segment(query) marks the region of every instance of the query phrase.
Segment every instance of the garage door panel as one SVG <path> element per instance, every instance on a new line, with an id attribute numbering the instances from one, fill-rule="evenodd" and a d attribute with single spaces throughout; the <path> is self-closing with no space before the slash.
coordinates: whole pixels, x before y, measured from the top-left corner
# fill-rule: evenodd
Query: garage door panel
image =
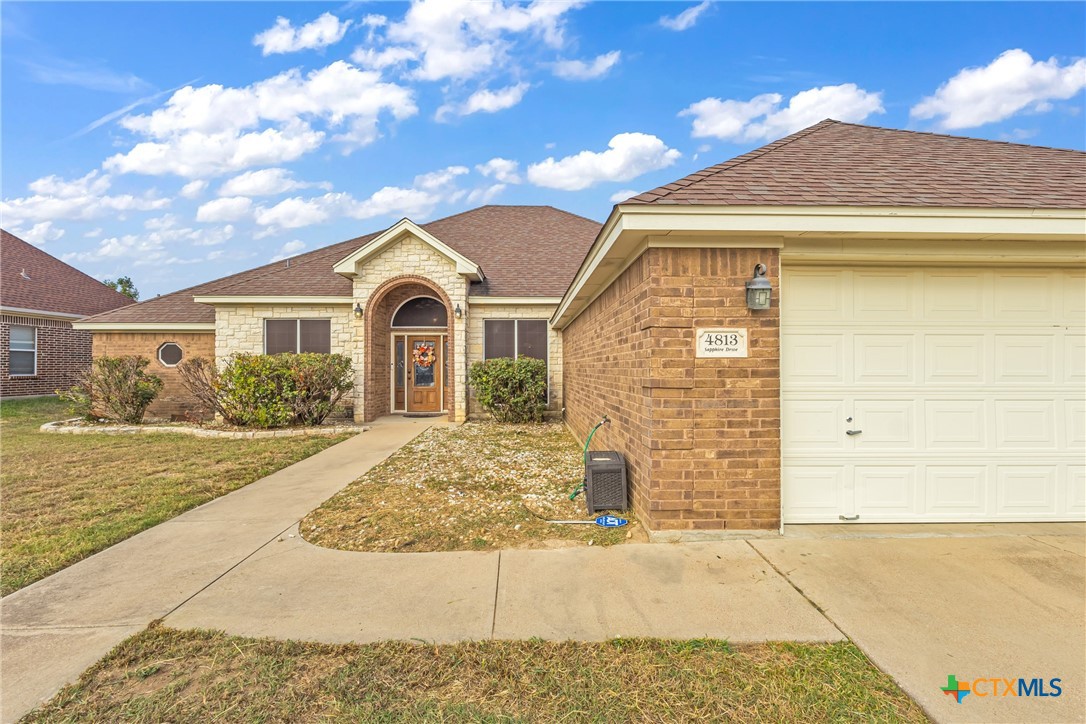
<path id="1" fill-rule="evenodd" d="M 827 383 L 844 383 L 843 345 L 844 341 L 842 334 L 816 333 L 795 335 L 787 349 L 782 351 L 782 364 L 788 366 L 793 372 L 790 379 L 794 384 Z"/>
<path id="2" fill-rule="evenodd" d="M 978 451 L 988 449 L 989 445 L 987 430 L 987 407 L 984 400 L 929 400 L 925 402 L 925 445 L 930 450 L 965 450 Z"/>
<path id="3" fill-rule="evenodd" d="M 786 420 L 782 426 L 782 441 L 789 449 L 798 451 L 812 450 L 822 453 L 835 450 L 843 450 L 846 437 L 844 433 L 844 403 L 840 400 L 790 400 L 782 404 L 782 420 Z"/>
<path id="4" fill-rule="evenodd" d="M 1039 384 L 1055 382 L 1054 359 L 1055 337 L 1051 335 L 997 334 L 994 339 L 995 355 L 995 382 L 1007 384 Z"/>
<path id="5" fill-rule="evenodd" d="M 997 467 L 995 492 L 996 504 L 995 516 L 1000 517 L 1055 515 L 1056 511 L 1057 466 L 1041 466 L 1037 465 L 1021 466 L 1002 465 Z"/>
<path id="6" fill-rule="evenodd" d="M 897 335 L 877 334 L 856 334 L 853 339 L 854 357 L 854 381 L 859 384 L 878 383 L 913 383 L 916 378 L 916 366 L 914 336 L 910 334 Z"/>
<path id="7" fill-rule="evenodd" d="M 782 495 L 788 497 L 790 508 L 795 518 L 810 521 L 838 520 L 838 516 L 851 507 L 851 502 L 846 503 L 844 499 L 846 475 L 846 467 L 837 465 L 822 466 L 816 465 L 798 465 L 789 467 L 782 480 Z"/>
<path id="8" fill-rule="evenodd" d="M 858 465 L 854 469 L 856 495 L 857 499 L 856 510 L 861 520 L 872 517 L 910 519 L 922 511 L 922 491 L 917 490 L 917 472 L 915 466 L 868 466 Z"/>
<path id="9" fill-rule="evenodd" d="M 1081 272 L 1067 272 L 1063 277 L 1065 322 L 1080 326 L 1086 321 L 1086 275 Z"/>
<path id="10" fill-rule="evenodd" d="M 854 436 L 855 448 L 858 451 L 917 449 L 916 401 L 910 400 L 858 400 L 854 404 L 854 428 L 863 431 Z"/>
<path id="11" fill-rule="evenodd" d="M 988 296 L 987 272 L 945 271 L 929 272 L 924 278 L 923 290 L 925 319 L 939 322 L 952 321 L 972 321 L 990 318 L 987 300 Z"/>
<path id="12" fill-rule="evenodd" d="M 839 321 L 845 318 L 844 287 L 846 280 L 840 273 L 832 271 L 805 271 L 790 274 L 781 291 L 782 316 L 792 321 Z"/>
<path id="13" fill-rule="evenodd" d="M 924 337 L 925 361 L 925 382 L 929 384 L 941 384 L 984 383 L 988 378 L 986 361 L 988 356 L 986 338 L 982 335 L 948 334 L 931 334 Z"/>
<path id="14" fill-rule="evenodd" d="M 1069 384 L 1080 385 L 1086 382 L 1086 335 L 1079 335 L 1067 334 L 1064 339 L 1064 380 Z"/>
<path id="15" fill-rule="evenodd" d="M 996 425 L 995 448 L 1000 451 L 1047 449 L 1056 449 L 1058 445 L 1055 432 L 1056 404 L 1055 400 L 996 400 L 994 404 Z"/>
<path id="16" fill-rule="evenodd" d="M 987 491 L 990 486 L 987 484 L 988 465 L 928 465 L 925 469 L 925 490 L 926 510 L 935 517 L 943 518 L 978 519 L 984 517 L 987 507 Z"/>
<path id="17" fill-rule="evenodd" d="M 1066 445 L 1069 450 L 1086 450 L 1086 400 L 1078 399 L 1073 399 L 1064 402 L 1064 407 L 1066 423 L 1065 427 L 1067 438 Z"/>
<path id="18" fill-rule="evenodd" d="M 1065 475 L 1067 484 L 1066 489 L 1067 508 L 1070 513 L 1086 514 L 1086 466 L 1072 466 L 1067 467 Z"/>
<path id="19" fill-rule="evenodd" d="M 1061 310 L 1057 309 L 1056 304 L 1059 287 L 1058 278 L 1054 280 L 1052 274 L 1046 272 L 1028 273 L 994 272 L 994 310 L 997 319 L 1008 322 L 1016 321 L 1046 323 L 1059 318 Z"/>
<path id="20" fill-rule="evenodd" d="M 917 319 L 918 275 L 914 273 L 862 271 L 853 271 L 852 283 L 853 318 L 862 321 L 880 321 L 899 322 Z"/>

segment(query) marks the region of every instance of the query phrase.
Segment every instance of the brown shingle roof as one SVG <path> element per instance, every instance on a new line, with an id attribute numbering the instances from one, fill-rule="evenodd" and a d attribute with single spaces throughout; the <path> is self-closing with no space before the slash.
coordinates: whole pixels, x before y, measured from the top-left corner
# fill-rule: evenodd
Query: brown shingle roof
<path id="1" fill-rule="evenodd" d="M 482 267 L 486 280 L 471 286 L 471 295 L 560 297 L 564 293 L 599 230 L 597 222 L 547 206 L 486 206 L 421 225 L 425 230 Z M 101 315 L 87 321 L 121 323 L 214 323 L 214 308 L 191 301 L 194 295 L 243 296 L 351 296 L 352 281 L 331 271 L 334 264 L 379 236 L 378 232 L 328 246 L 284 260 L 142 302 L 135 306 Z"/>
<path id="2" fill-rule="evenodd" d="M 939 207 L 1052 208 L 1086 208 L 1086 153 L 1075 151 L 927 133 L 872 127 L 826 120 L 787 137 L 628 200 L 626 204 L 914 206 Z"/>
<path id="3" fill-rule="evenodd" d="M 24 309 L 65 314 L 86 315 L 95 314 L 133 304 L 131 299 L 117 292 L 91 277 L 4 230 L 0 230 L 0 305 L 7 308 Z"/>

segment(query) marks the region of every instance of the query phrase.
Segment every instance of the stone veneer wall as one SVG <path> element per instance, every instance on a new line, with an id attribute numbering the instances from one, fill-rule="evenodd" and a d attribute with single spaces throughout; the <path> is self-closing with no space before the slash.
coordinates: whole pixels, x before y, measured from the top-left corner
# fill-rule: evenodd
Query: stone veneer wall
<path id="1" fill-rule="evenodd" d="M 510 305 L 472 304 L 467 318 L 468 334 L 467 350 L 468 354 L 468 364 L 483 360 L 484 348 L 484 320 L 489 319 L 536 319 L 549 320 L 556 309 L 556 305 Z M 548 411 L 560 411 L 563 406 L 563 372 L 562 332 L 549 327 L 548 336 L 548 372 L 550 391 Z M 469 395 L 469 415 L 484 415 L 485 411 L 479 406 L 473 395 Z"/>
<path id="2" fill-rule="evenodd" d="M 234 353 L 263 354 L 265 337 L 264 319 L 330 319 L 330 352 L 352 356 L 355 322 L 350 303 L 341 304 L 319 304 L 219 304 L 215 306 L 215 356 L 218 366 L 223 364 Z"/>
<path id="3" fill-rule="evenodd" d="M 215 335 L 211 333 L 176 332 L 152 332 L 146 333 L 124 332 L 93 332 L 93 353 L 94 357 L 107 356 L 140 355 L 151 360 L 145 371 L 158 375 L 164 382 L 163 388 L 146 413 L 145 420 L 187 420 L 193 418 L 193 399 L 182 385 L 176 368 L 163 365 L 159 362 L 157 354 L 159 347 L 166 342 L 173 342 L 181 347 L 184 360 L 196 357 L 214 358 L 215 352 Z"/>
<path id="4" fill-rule="evenodd" d="M 367 316 L 376 313 L 375 303 L 381 305 L 381 299 L 371 299 L 376 291 L 388 288 L 398 280 L 416 281 L 410 277 L 420 277 L 439 287 L 447 298 L 451 312 L 458 304 L 463 310 L 468 308 L 467 293 L 468 281 L 457 272 L 455 264 L 427 244 L 410 235 L 374 256 L 365 261 L 354 280 L 353 291 L 354 301 L 363 304 Z M 466 319 L 457 319 L 450 312 L 448 333 L 451 341 L 453 366 L 450 372 L 451 401 L 450 418 L 454 421 L 464 421 L 467 415 L 466 394 Z M 365 326 L 360 323 L 357 327 L 353 351 L 356 374 L 356 400 L 355 413 L 357 422 L 366 421 L 366 407 L 363 399 L 366 387 Z M 373 333 L 387 335 L 387 329 Z"/>
<path id="5" fill-rule="evenodd" d="M 767 264 L 769 277 L 779 290 L 779 253 L 772 249 L 654 249 L 649 249 L 564 330 L 567 421 L 581 440 L 603 412 L 615 421 L 592 441 L 595 449 L 618 449 L 628 456 L 636 512 L 652 530 L 727 530 L 776 529 L 780 523 L 780 332 L 779 300 L 765 312 L 746 309 L 745 284 L 757 262 Z M 695 359 L 694 336 L 697 327 L 738 327 L 750 330 L 748 359 Z"/>

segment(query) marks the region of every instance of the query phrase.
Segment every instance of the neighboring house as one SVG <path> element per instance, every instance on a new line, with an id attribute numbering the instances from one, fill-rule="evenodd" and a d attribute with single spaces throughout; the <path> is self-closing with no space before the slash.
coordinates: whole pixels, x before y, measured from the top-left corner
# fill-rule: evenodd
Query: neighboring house
<path id="1" fill-rule="evenodd" d="M 132 300 L 6 231 L 0 230 L 0 396 L 7 397 L 54 394 L 57 389 L 71 386 L 75 374 L 89 367 L 91 362 L 91 333 L 72 329 L 72 323 L 80 318 L 133 304 Z"/>
<path id="2" fill-rule="evenodd" d="M 405 219 L 387 230 L 89 319 L 77 326 L 94 332 L 95 354 L 140 353 L 154 358 L 168 389 L 153 414 L 183 416 L 191 405 L 169 367 L 186 356 L 298 350 L 343 352 L 356 367 L 354 418 L 367 421 L 391 413 L 445 412 L 457 422 L 476 412 L 465 383 L 469 363 L 488 357 L 528 354 L 549 360 L 550 405 L 582 440 L 605 413 L 613 421 L 594 437 L 594 448 L 619 450 L 627 458 L 634 510 L 650 532 L 775 529 L 783 522 L 867 522 L 1081 520 L 1086 514 L 1086 276 L 1086 157 L 1085 153 L 826 122 L 617 205 L 603 226 L 549 207 L 485 207 L 420 226 Z M 746 287 L 761 264 L 773 293 L 765 308 L 748 308 Z M 413 365 L 413 349 L 437 350 L 433 365 Z"/>
<path id="3" fill-rule="evenodd" d="M 148 411 L 151 417 L 182 419 L 192 413 L 192 402 L 181 384 L 175 367 L 182 359 L 200 356 L 223 361 L 233 353 L 330 352 L 345 354 L 356 364 L 353 416 L 362 422 L 395 412 L 414 414 L 445 413 L 455 421 L 477 412 L 466 391 L 466 373 L 471 362 L 493 357 L 530 356 L 548 360 L 549 409 L 558 414 L 562 407 L 562 338 L 547 322 L 601 226 L 597 222 L 546 206 L 487 206 L 421 225 L 404 219 L 388 229 L 84 320 L 78 327 L 93 332 L 95 355 L 141 354 L 153 360 L 150 369 L 165 380 L 163 392 Z"/>

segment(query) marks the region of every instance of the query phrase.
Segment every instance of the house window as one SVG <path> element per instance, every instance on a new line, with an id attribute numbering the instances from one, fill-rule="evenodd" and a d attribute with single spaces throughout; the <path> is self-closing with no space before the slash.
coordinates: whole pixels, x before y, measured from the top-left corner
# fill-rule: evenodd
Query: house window
<path id="1" fill-rule="evenodd" d="M 267 319 L 265 323 L 265 353 L 269 354 L 310 352 L 315 353 L 330 353 L 330 319 Z"/>
<path id="2" fill-rule="evenodd" d="M 160 363 L 167 367 L 174 367 L 183 359 L 183 349 L 177 344 L 172 342 L 168 342 L 161 345 L 158 349 L 157 356 Z"/>
<path id="3" fill-rule="evenodd" d="M 9 376 L 32 376 L 36 374 L 36 328 L 32 326 L 18 325 L 11 325 L 10 330 L 9 355 Z"/>
<path id="4" fill-rule="evenodd" d="M 417 297 L 406 302 L 398 308 L 393 317 L 391 326 L 397 328 L 443 328 L 447 326 L 447 310 L 443 303 L 435 299 L 427 297 Z"/>
<path id="5" fill-rule="evenodd" d="M 484 320 L 484 359 L 504 357 L 516 358 L 523 356 L 541 359 L 548 363 L 547 320 L 494 320 Z"/>

